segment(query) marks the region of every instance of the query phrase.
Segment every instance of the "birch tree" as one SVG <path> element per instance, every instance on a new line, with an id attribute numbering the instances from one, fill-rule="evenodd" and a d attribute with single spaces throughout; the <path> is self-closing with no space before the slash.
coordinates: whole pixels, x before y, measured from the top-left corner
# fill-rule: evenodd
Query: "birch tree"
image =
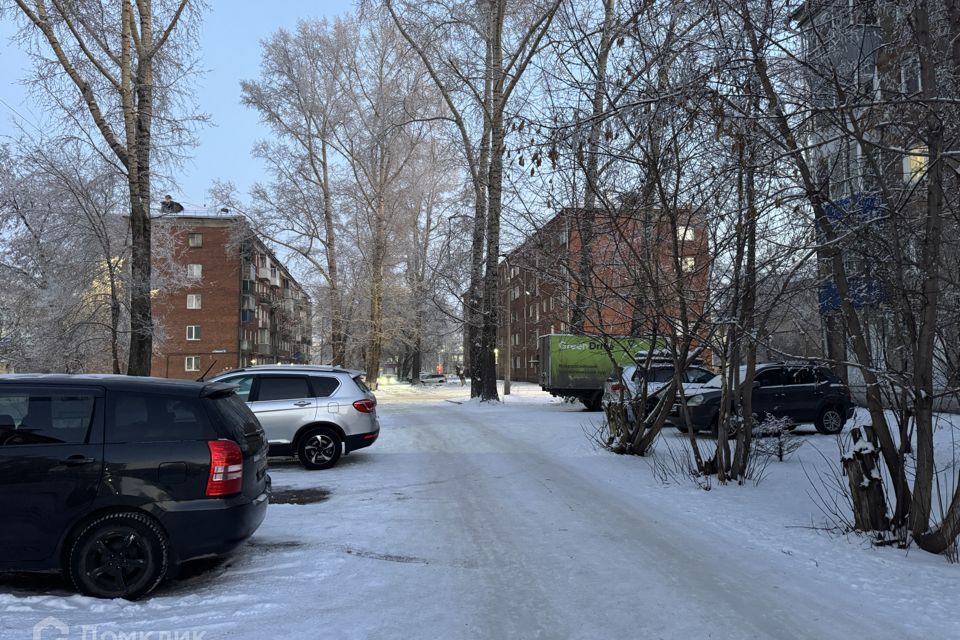
<path id="1" fill-rule="evenodd" d="M 150 375 L 153 333 L 151 302 L 151 236 L 150 213 L 155 160 L 161 143 L 168 152 L 166 160 L 175 159 L 190 138 L 191 114 L 179 112 L 186 101 L 182 84 L 191 69 L 196 19 L 202 7 L 201 0 L 122 0 L 118 2 L 66 2 L 62 0 L 16 0 L 9 12 L 19 18 L 21 40 L 32 50 L 36 73 L 31 83 L 48 105 L 59 111 L 64 126 L 102 151 L 126 180 L 131 236 L 129 299 L 129 341 L 127 373 L 131 375 Z"/>

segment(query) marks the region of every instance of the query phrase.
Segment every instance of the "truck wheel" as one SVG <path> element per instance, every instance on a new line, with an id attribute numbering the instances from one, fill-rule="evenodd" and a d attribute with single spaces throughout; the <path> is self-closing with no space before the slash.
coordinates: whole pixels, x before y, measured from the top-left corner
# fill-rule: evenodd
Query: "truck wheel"
<path id="1" fill-rule="evenodd" d="M 602 392 L 600 390 L 594 394 L 581 399 L 588 411 L 600 411 L 602 408 Z"/>

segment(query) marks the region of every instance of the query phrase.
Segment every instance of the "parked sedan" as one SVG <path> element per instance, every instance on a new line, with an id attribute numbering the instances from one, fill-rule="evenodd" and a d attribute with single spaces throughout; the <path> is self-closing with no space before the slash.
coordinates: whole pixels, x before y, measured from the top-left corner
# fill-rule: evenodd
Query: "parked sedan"
<path id="1" fill-rule="evenodd" d="M 419 379 L 421 384 L 428 384 L 445 385 L 447 382 L 447 377 L 443 374 L 421 374 Z"/>
<path id="2" fill-rule="evenodd" d="M 829 434 L 839 433 L 848 419 L 853 416 L 854 406 L 850 390 L 827 368 L 810 364 L 767 363 L 757 365 L 752 394 L 752 412 L 757 416 L 785 417 L 796 423 L 813 423 L 820 433 Z M 686 402 L 689 414 L 689 426 L 697 431 L 717 432 L 722 378 L 717 376 L 696 390 L 688 390 Z M 680 404 L 675 403 L 667 423 L 685 432 L 688 426 L 681 416 Z M 740 371 L 741 380 L 745 374 L 745 366 Z"/>

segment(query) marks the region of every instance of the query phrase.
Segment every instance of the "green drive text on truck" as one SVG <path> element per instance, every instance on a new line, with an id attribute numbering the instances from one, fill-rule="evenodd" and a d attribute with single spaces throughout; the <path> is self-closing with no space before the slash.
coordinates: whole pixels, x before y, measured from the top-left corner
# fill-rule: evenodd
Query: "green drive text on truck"
<path id="1" fill-rule="evenodd" d="M 650 344 L 648 340 L 640 338 L 604 336 L 582 336 L 562 334 L 549 334 L 538 338 L 539 383 L 541 388 L 555 396 L 579 399 L 589 410 L 599 410 L 605 381 L 615 366 L 633 365 L 635 353 L 647 351 Z"/>

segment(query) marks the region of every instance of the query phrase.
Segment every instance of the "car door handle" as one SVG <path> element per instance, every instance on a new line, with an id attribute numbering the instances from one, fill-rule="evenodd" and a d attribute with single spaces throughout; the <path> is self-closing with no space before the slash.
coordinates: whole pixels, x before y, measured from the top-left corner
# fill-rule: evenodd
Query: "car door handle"
<path id="1" fill-rule="evenodd" d="M 294 403 L 294 406 L 300 407 L 304 407 L 308 406 L 312 403 L 308 401 L 299 401 Z"/>
<path id="2" fill-rule="evenodd" d="M 80 455 L 75 455 L 67 458 L 63 460 L 61 460 L 61 464 L 68 466 L 77 466 L 94 463 L 96 460 L 95 458 L 87 457 Z"/>

